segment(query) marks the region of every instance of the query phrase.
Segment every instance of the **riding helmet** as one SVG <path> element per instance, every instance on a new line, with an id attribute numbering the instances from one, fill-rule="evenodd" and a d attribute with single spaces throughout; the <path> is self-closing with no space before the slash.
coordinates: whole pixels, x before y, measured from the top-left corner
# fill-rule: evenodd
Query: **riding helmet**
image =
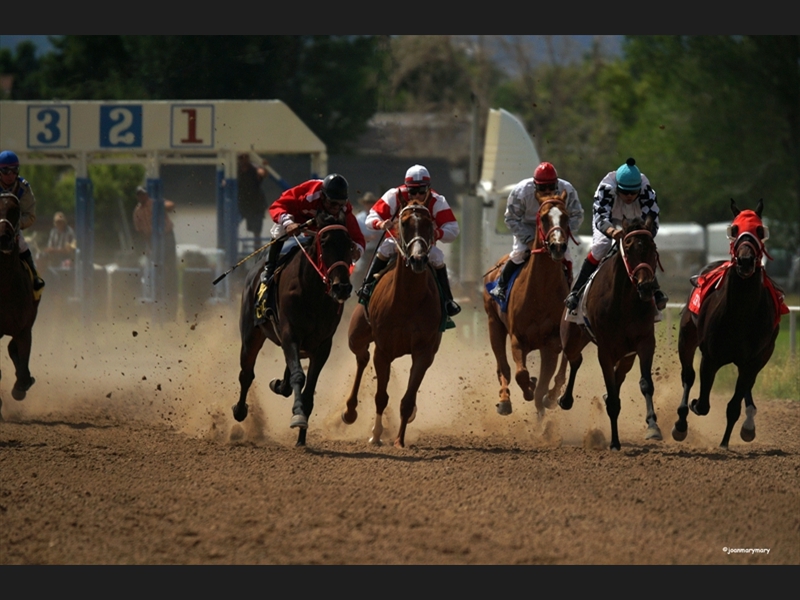
<path id="1" fill-rule="evenodd" d="M 19 166 L 19 161 L 18 157 L 15 152 L 8 150 L 0 152 L 0 167 L 15 167 Z"/>
<path id="2" fill-rule="evenodd" d="M 425 186 L 429 185 L 431 180 L 429 172 L 424 166 L 417 164 L 408 169 L 406 173 L 404 182 L 406 186 L 414 187 L 417 186 Z"/>
<path id="3" fill-rule="evenodd" d="M 642 177 L 638 167 L 635 166 L 635 160 L 632 158 L 628 158 L 625 163 L 618 168 L 616 172 L 616 179 L 617 187 L 624 191 L 635 191 L 641 188 Z"/>
<path id="4" fill-rule="evenodd" d="M 341 174 L 331 173 L 323 181 L 323 190 L 327 198 L 331 200 L 336 200 L 340 201 L 348 199 L 348 182 Z"/>
<path id="5" fill-rule="evenodd" d="M 533 178 L 535 184 L 550 184 L 557 183 L 558 176 L 555 168 L 550 162 L 543 162 L 535 169 Z"/>

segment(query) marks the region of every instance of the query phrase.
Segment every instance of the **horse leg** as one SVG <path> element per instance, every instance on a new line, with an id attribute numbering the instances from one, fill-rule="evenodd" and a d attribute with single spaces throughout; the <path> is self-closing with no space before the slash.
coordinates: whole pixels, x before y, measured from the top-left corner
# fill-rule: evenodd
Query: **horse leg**
<path id="1" fill-rule="evenodd" d="M 695 381 L 694 358 L 698 344 L 698 335 L 696 326 L 688 310 L 684 310 L 681 316 L 679 328 L 678 352 L 681 366 L 682 398 L 677 410 L 678 419 L 674 424 L 672 431 L 672 436 L 675 441 L 684 441 L 688 432 L 689 394 Z"/>
<path id="2" fill-rule="evenodd" d="M 653 353 L 649 347 L 648 349 L 639 354 L 640 370 L 641 377 L 639 383 L 640 390 L 645 399 L 646 405 L 646 420 L 647 428 L 645 438 L 647 440 L 663 440 L 661 431 L 657 423 L 657 416 L 655 412 L 653 400 L 654 386 L 651 374 Z"/>
<path id="3" fill-rule="evenodd" d="M 377 388 L 375 398 L 376 414 L 375 421 L 369 442 L 375 445 L 382 445 L 381 436 L 383 432 L 382 416 L 388 404 L 389 395 L 387 391 L 390 374 L 391 361 L 388 356 L 376 347 L 373 363 L 376 372 L 377 382 Z"/>
<path id="4" fill-rule="evenodd" d="M 710 394 L 717 371 L 720 365 L 716 365 L 703 354 L 700 364 L 700 388 L 699 397 L 691 401 L 689 405 L 691 411 L 700 416 L 704 416 L 708 414 L 710 410 Z"/>
<path id="5" fill-rule="evenodd" d="M 548 390 L 547 386 L 553 375 L 557 366 L 559 353 L 558 349 L 551 346 L 541 348 L 539 354 L 540 356 L 539 383 L 534 389 L 534 401 L 539 418 L 544 417 L 545 411 L 545 400 L 548 396 Z"/>
<path id="6" fill-rule="evenodd" d="M 329 339 L 320 345 L 315 353 L 310 356 L 305 382 L 302 394 L 303 411 L 307 418 L 310 418 L 314 407 L 314 399 L 315 389 L 321 372 L 329 357 L 332 345 L 332 338 Z M 296 446 L 304 446 L 306 442 L 306 438 L 307 428 L 301 427 L 298 432 L 298 438 Z"/>
<path id="7" fill-rule="evenodd" d="M 286 361 L 287 368 L 289 372 L 289 381 L 294 393 L 294 401 L 292 409 L 292 416 L 290 423 L 290 428 L 307 428 L 308 424 L 308 415 L 305 414 L 303 396 L 302 392 L 305 385 L 306 377 L 302 367 L 298 345 L 294 340 L 284 340 L 282 344 Z"/>
<path id="8" fill-rule="evenodd" d="M 394 445 L 399 448 L 405 447 L 404 438 L 407 425 L 416 408 L 416 399 L 419 388 L 426 372 L 433 362 L 434 358 L 434 353 L 430 348 L 426 348 L 421 352 L 417 352 L 412 355 L 412 363 L 406 392 L 402 398 L 400 404 L 400 416 L 401 418 L 399 431 L 396 439 Z"/>
<path id="9" fill-rule="evenodd" d="M 20 401 L 24 399 L 28 390 L 35 383 L 35 379 L 31 375 L 29 369 L 29 362 L 32 340 L 31 330 L 28 330 L 13 338 L 8 345 L 8 352 L 15 367 L 16 375 L 16 380 L 12 390 L 12 397 L 16 400 Z"/>
<path id="10" fill-rule="evenodd" d="M 506 353 L 507 333 L 505 327 L 499 319 L 490 312 L 488 321 L 490 341 L 491 347 L 496 359 L 496 373 L 500 387 L 499 394 L 500 399 L 496 406 L 497 414 L 504 415 L 508 415 L 512 413 L 512 407 L 510 399 L 510 392 L 509 387 L 511 375 L 510 368 Z"/>
<path id="11" fill-rule="evenodd" d="M 245 321 L 248 324 L 242 326 L 242 342 L 240 350 L 240 371 L 239 375 L 240 391 L 239 398 L 237 404 L 233 405 L 232 409 L 235 420 L 241 422 L 246 418 L 248 411 L 248 405 L 246 401 L 247 394 L 254 379 L 254 368 L 257 357 L 264 343 L 266 337 L 262 330 L 249 322 Z"/>
<path id="12" fill-rule="evenodd" d="M 745 398 L 747 407 L 746 411 L 747 417 L 742 427 L 742 439 L 746 441 L 752 441 L 755 437 L 755 426 L 753 421 L 755 414 L 755 407 L 752 401 L 752 395 L 751 391 L 756 379 L 756 373 L 752 373 L 750 369 L 746 369 L 740 368 L 733 396 L 728 403 L 726 410 L 726 428 L 720 446 L 722 448 L 728 448 L 729 443 L 733 428 L 741 413 L 741 401 Z M 751 435 L 750 440 L 746 439 L 747 435 Z M 745 427 L 750 430 L 745 433 Z"/>
<path id="13" fill-rule="evenodd" d="M 356 357 L 357 368 L 354 382 L 349 396 L 346 401 L 346 407 L 342 414 L 342 421 L 347 424 L 353 424 L 357 418 L 358 395 L 364 371 L 368 365 L 370 357 L 369 347 L 371 342 L 371 325 L 366 321 L 362 307 L 360 315 L 354 312 L 351 322 L 348 338 L 349 347 Z M 360 306 L 356 308 L 357 312 Z"/>
<path id="14" fill-rule="evenodd" d="M 285 367 L 282 379 L 274 378 L 269 383 L 269 387 L 272 392 L 287 398 L 292 394 L 292 389 L 290 381 L 290 371 L 287 365 Z"/>
<path id="15" fill-rule="evenodd" d="M 598 351 L 598 357 L 603 375 L 607 392 L 604 398 L 606 406 L 606 411 L 610 420 L 611 434 L 611 442 L 610 449 L 619 451 L 621 447 L 619 439 L 618 428 L 618 418 L 620 411 L 620 404 L 619 387 L 616 382 L 615 373 L 615 365 L 610 362 L 610 359 L 606 358 Z"/>
<path id="16" fill-rule="evenodd" d="M 746 442 L 752 442 L 756 436 L 755 424 L 754 420 L 757 410 L 752 397 L 752 390 L 748 390 L 745 394 L 744 398 L 745 404 L 745 413 L 746 417 L 740 431 L 741 439 Z"/>
<path id="17" fill-rule="evenodd" d="M 573 392 L 576 376 L 583 360 L 582 351 L 588 342 L 583 339 L 583 335 L 578 325 L 566 321 L 562 319 L 560 335 L 563 351 L 563 356 L 562 361 L 569 361 L 570 372 L 566 388 L 558 401 L 558 405 L 564 410 L 570 410 L 574 401 Z"/>
<path id="18" fill-rule="evenodd" d="M 547 397 L 545 404 L 546 408 L 554 408 L 557 404 L 559 392 L 563 389 L 566 381 L 566 370 L 568 362 L 566 356 L 563 352 L 559 352 L 560 359 L 560 363 L 553 382 L 553 386 L 548 390 Z"/>
<path id="19" fill-rule="evenodd" d="M 523 392 L 523 399 L 531 402 L 534 398 L 534 390 L 538 379 L 531 377 L 526 364 L 529 349 L 522 344 L 516 337 L 512 335 L 511 352 L 513 360 L 516 366 L 515 380 L 517 384 Z"/>

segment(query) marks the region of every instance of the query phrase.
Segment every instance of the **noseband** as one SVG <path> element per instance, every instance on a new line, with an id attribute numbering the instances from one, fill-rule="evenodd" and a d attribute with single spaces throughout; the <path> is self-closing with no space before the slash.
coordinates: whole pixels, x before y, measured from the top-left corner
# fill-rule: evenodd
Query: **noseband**
<path id="1" fill-rule="evenodd" d="M 432 220 L 431 214 L 429 210 L 426 206 L 418 204 L 407 204 L 400 212 L 398 216 L 399 223 L 398 230 L 398 234 L 396 238 L 398 251 L 405 261 L 407 267 L 410 260 L 409 247 L 416 242 L 420 242 L 423 246 L 425 256 L 429 253 L 434 241 L 431 239 L 427 239 L 420 235 L 416 235 L 407 241 L 404 236 L 403 220 L 403 216 L 407 211 L 412 214 L 409 218 L 419 219 L 425 216 Z"/>
<path id="2" fill-rule="evenodd" d="M 635 277 L 639 271 L 645 271 L 649 276 L 651 282 L 655 277 L 655 264 L 652 265 L 646 262 L 641 262 L 632 266 L 625 251 L 623 242 L 632 237 L 640 235 L 648 237 L 652 240 L 653 236 L 651 232 L 645 229 L 639 229 L 628 232 L 620 243 L 619 248 L 626 270 L 629 279 L 633 285 L 638 286 L 638 282 Z M 657 250 L 654 249 L 655 257 L 654 263 L 658 264 L 658 266 L 663 271 Z"/>
<path id="3" fill-rule="evenodd" d="M 750 232 L 744 231 L 736 239 L 731 242 L 731 261 L 734 265 L 742 278 L 748 278 L 754 274 L 762 265 L 762 253 L 767 255 L 770 258 L 762 243 L 755 235 Z M 739 250 L 748 247 L 752 250 L 755 263 L 753 271 L 745 275 L 741 273 L 739 261 Z"/>

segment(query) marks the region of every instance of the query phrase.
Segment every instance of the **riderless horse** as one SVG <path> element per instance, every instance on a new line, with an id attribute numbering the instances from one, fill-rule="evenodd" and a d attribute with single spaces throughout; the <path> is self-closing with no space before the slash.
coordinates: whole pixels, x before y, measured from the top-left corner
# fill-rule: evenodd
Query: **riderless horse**
<path id="1" fill-rule="evenodd" d="M 562 360 L 552 388 L 547 387 L 556 370 L 558 359 L 561 354 L 560 324 L 565 298 L 569 291 L 569 283 L 564 273 L 563 262 L 570 234 L 569 219 L 565 204 L 566 192 L 536 192 L 540 204 L 537 216 L 537 234 L 532 244 L 530 257 L 520 269 L 508 294 L 507 309 L 488 292 L 487 285 L 496 280 L 509 256 L 505 256 L 484 277 L 483 303 L 488 319 L 490 343 L 496 359 L 500 401 L 497 405 L 497 412 L 502 415 L 512 414 L 509 385 L 511 374 L 506 352 L 506 339 L 510 336 L 512 357 L 516 365 L 515 379 L 526 401 L 534 400 L 538 416 L 544 417 L 545 407 L 552 408 L 565 381 L 566 360 Z M 534 350 L 539 350 L 540 357 L 539 378 L 531 377 L 526 365 L 527 355 Z"/>
<path id="2" fill-rule="evenodd" d="M 20 227 L 21 208 L 18 197 L 11 193 L 0 193 L 0 337 L 6 335 L 11 337 L 8 346 L 8 353 L 15 367 L 16 380 L 11 392 L 14 400 L 22 401 L 35 381 L 29 370 L 29 362 L 32 344 L 32 329 L 37 316 L 41 292 L 33 293 L 31 274 L 19 257 L 18 238 L 21 234 Z"/>
<path id="3" fill-rule="evenodd" d="M 563 410 L 572 408 L 575 378 L 583 360 L 582 351 L 590 341 L 597 345 L 597 356 L 603 375 L 606 391 L 604 398 L 611 426 L 611 450 L 619 450 L 618 417 L 620 410 L 620 388 L 638 356 L 641 376 L 639 386 L 646 403 L 647 439 L 662 439 L 653 404 L 654 387 L 651 372 L 655 348 L 654 324 L 657 311 L 652 295 L 656 287 L 655 270 L 660 265 L 654 238 L 655 232 L 653 216 L 649 215 L 644 223 L 639 217 L 631 221 L 623 220 L 621 238 L 599 266 L 584 292 L 581 306 L 585 319 L 579 324 L 569 319 L 567 310 L 561 324 L 561 340 L 570 365 L 570 372 L 566 388 L 558 403 Z"/>
<path id="4" fill-rule="evenodd" d="M 411 355 L 412 362 L 409 375 L 407 389 L 400 402 L 400 427 L 394 443 L 395 447 L 404 447 L 407 424 L 413 420 L 416 409 L 416 397 L 425 374 L 432 364 L 439 347 L 446 317 L 435 274 L 428 262 L 428 254 L 435 241 L 435 224 L 429 210 L 424 204 L 412 199 L 399 213 L 395 232 L 389 232 L 395 236 L 399 256 L 378 278 L 367 306 L 357 305 L 352 315 L 349 330 L 349 347 L 356 357 L 357 365 L 355 380 L 341 417 L 346 424 L 353 424 L 357 418 L 358 393 L 364 371 L 370 359 L 369 344 L 375 343 L 373 362 L 377 377 L 377 391 L 375 396 L 376 416 L 370 440 L 372 444 L 381 444 L 383 429 L 382 416 L 388 404 L 389 397 L 387 391 L 392 361 L 401 356 Z"/>
<path id="5" fill-rule="evenodd" d="M 318 230 L 308 242 L 299 243 L 286 262 L 278 266 L 270 287 L 275 288 L 274 312 L 271 318 L 256 318 L 256 299 L 265 266 L 263 260 L 247 273 L 241 300 L 240 325 L 241 342 L 239 382 L 241 389 L 238 403 L 232 407 L 236 421 L 244 421 L 248 411 L 246 396 L 255 376 L 254 369 L 257 356 L 267 338 L 282 348 L 286 360 L 283 379 L 273 379 L 268 386 L 277 394 L 287 397 L 294 393 L 290 427 L 299 429 L 297 446 L 305 446 L 308 421 L 314 407 L 314 394 L 320 374 L 331 352 L 332 340 L 341 318 L 343 305 L 351 294 L 350 271 L 352 251 L 352 242 L 345 225 L 339 220 L 318 213 L 316 218 Z M 303 372 L 301 359 L 309 359 L 307 373 Z"/>
<path id="6" fill-rule="evenodd" d="M 781 291 L 776 288 L 764 270 L 762 259 L 769 256 L 764 245 L 769 233 L 762 221 L 763 200 L 759 200 L 756 210 L 739 210 L 732 198 L 731 209 L 735 218 L 729 229 L 731 260 L 708 264 L 693 281 L 696 286 L 681 314 L 678 345 L 683 393 L 672 435 L 675 440 L 684 441 L 688 431 L 687 416 L 690 410 L 697 415 L 707 415 L 710 409 L 710 393 L 717 372 L 722 366 L 733 363 L 739 370 L 734 392 L 727 405 L 725 430 L 720 446 L 727 449 L 733 428 L 741 413 L 741 401 L 745 402 L 745 418 L 740 431 L 741 438 L 748 443 L 754 439 L 756 407 L 751 393 L 757 376 L 771 357 L 779 331 L 781 315 L 788 313 Z M 698 346 L 701 352 L 699 397 L 688 402 L 689 394 L 695 379 L 694 356 Z"/>

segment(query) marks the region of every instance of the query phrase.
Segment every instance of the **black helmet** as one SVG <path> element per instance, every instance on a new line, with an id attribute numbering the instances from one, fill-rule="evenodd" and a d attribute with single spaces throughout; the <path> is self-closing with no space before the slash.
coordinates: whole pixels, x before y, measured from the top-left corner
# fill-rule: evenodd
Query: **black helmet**
<path id="1" fill-rule="evenodd" d="M 328 199 L 336 201 L 344 201 L 348 199 L 348 182 L 343 176 L 335 173 L 332 173 L 323 180 L 323 191 Z"/>

